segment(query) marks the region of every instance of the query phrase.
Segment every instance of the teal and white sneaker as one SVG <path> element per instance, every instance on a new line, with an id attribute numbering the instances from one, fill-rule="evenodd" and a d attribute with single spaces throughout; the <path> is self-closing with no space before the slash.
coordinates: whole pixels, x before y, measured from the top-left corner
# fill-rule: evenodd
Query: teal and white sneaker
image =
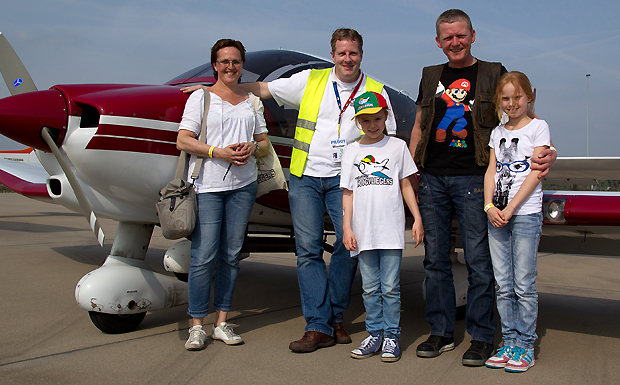
<path id="1" fill-rule="evenodd" d="M 485 366 L 495 369 L 500 368 L 505 368 L 506 364 L 512 357 L 512 353 L 513 347 L 511 346 L 504 345 L 497 351 L 495 355 L 491 356 L 485 363 Z"/>
<path id="2" fill-rule="evenodd" d="M 359 348 L 353 350 L 350 354 L 352 358 L 357 359 L 361 359 L 370 357 L 374 355 L 380 351 L 382 343 L 383 337 L 382 332 L 376 332 L 370 334 L 361 344 Z"/>
<path id="3" fill-rule="evenodd" d="M 401 354 L 399 343 L 399 338 L 393 334 L 387 333 L 384 338 L 382 349 L 382 362 L 396 362 L 400 360 Z"/>
<path id="4" fill-rule="evenodd" d="M 514 347 L 512 351 L 513 352 L 512 357 L 506 364 L 504 369 L 508 372 L 518 373 L 527 371 L 531 367 L 535 364 L 534 352 L 534 348 L 526 349 L 518 347 Z"/>

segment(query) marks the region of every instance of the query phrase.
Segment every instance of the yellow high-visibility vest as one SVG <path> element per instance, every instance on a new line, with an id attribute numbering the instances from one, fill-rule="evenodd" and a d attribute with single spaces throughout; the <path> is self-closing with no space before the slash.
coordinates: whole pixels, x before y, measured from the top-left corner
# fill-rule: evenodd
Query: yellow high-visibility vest
<path id="1" fill-rule="evenodd" d="M 301 100 L 295 133 L 290 165 L 290 173 L 301 178 L 307 161 L 310 144 L 314 133 L 320 106 L 327 84 L 331 68 L 318 70 L 316 69 L 311 70 L 302 100 Z M 371 91 L 381 93 L 384 85 L 366 76 L 365 91 Z"/>

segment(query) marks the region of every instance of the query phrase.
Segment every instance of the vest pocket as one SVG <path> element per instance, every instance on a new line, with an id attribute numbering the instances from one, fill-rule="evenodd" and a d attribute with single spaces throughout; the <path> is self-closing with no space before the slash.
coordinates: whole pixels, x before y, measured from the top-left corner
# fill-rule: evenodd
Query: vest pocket
<path id="1" fill-rule="evenodd" d="M 434 102 L 434 97 L 426 97 L 428 98 L 423 98 L 418 104 L 418 108 L 420 108 L 421 114 L 421 123 L 420 127 L 423 132 L 426 127 L 430 127 L 428 120 L 430 119 L 429 115 L 431 102 Z"/>
<path id="2" fill-rule="evenodd" d="M 476 103 L 479 103 L 479 112 L 478 116 L 480 127 L 491 129 L 498 125 L 498 119 L 496 115 L 494 106 L 493 101 L 493 94 L 487 94 L 481 93 L 476 96 Z"/>

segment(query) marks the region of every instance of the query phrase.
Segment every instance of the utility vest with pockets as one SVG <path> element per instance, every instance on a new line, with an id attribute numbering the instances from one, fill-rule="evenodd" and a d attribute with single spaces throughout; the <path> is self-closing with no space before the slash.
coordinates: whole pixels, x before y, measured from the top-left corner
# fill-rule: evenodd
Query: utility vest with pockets
<path id="1" fill-rule="evenodd" d="M 320 104 L 326 88 L 331 70 L 331 68 L 315 70 L 311 70 L 300 105 L 296 127 L 290 165 L 290 173 L 301 178 L 307 161 L 310 144 L 314 133 L 319 111 Z M 366 76 L 366 80 L 365 91 L 382 92 L 384 85 Z"/>

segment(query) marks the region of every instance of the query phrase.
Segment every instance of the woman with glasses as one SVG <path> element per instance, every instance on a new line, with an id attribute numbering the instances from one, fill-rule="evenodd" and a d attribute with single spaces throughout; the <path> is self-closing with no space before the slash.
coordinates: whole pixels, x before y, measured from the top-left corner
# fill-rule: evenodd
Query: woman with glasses
<path id="1" fill-rule="evenodd" d="M 198 211 L 196 226 L 192 235 L 191 260 L 188 282 L 189 292 L 189 314 L 194 321 L 185 346 L 187 350 L 200 350 L 204 348 L 206 333 L 202 327 L 204 318 L 209 312 L 210 293 L 213 274 L 215 268 L 214 303 L 216 321 L 212 329 L 212 338 L 233 346 L 244 342 L 226 322 L 239 269 L 239 256 L 251 210 L 256 199 L 257 187 L 257 170 L 255 157 L 265 156 L 270 149 L 262 103 L 254 103 L 254 97 L 240 89 L 239 82 L 245 57 L 245 49 L 241 42 L 229 39 L 221 39 L 211 48 L 211 63 L 216 82 L 213 86 L 191 94 L 187 101 L 177 135 L 177 148 L 191 154 L 188 174 L 192 173 L 197 157 L 204 158 L 198 178 L 195 183 Z M 203 113 L 207 113 L 206 144 L 199 141 Z M 211 97 L 208 111 L 204 112 L 204 98 L 207 91 Z"/>

